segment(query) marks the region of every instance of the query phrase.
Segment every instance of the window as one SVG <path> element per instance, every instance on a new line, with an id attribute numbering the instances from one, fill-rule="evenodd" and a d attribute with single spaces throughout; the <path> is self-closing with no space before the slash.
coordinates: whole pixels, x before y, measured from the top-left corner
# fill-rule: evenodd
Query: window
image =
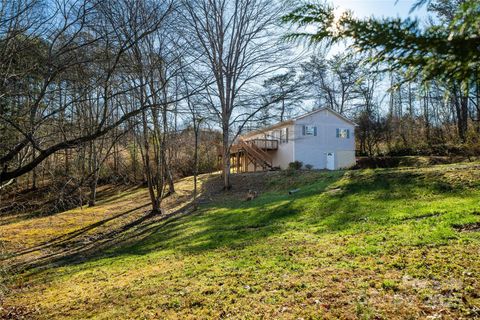
<path id="1" fill-rule="evenodd" d="M 273 130 L 273 138 L 279 140 L 280 138 L 280 132 L 279 130 L 275 130 L 274 132 Z"/>
<path id="2" fill-rule="evenodd" d="M 303 128 L 303 135 L 312 136 L 316 136 L 317 134 L 317 128 L 314 126 L 308 125 L 304 125 Z"/>
<path id="3" fill-rule="evenodd" d="M 288 143 L 288 128 L 282 128 L 280 131 L 280 143 Z"/>
<path id="4" fill-rule="evenodd" d="M 350 130 L 348 129 L 337 128 L 336 131 L 336 137 L 338 138 L 345 139 L 349 139 L 350 137 Z"/>

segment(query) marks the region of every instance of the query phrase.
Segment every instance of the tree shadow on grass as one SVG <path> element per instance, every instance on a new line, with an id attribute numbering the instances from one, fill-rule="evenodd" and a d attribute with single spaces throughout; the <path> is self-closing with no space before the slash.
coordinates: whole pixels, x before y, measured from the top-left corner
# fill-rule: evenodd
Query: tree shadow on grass
<path id="1" fill-rule="evenodd" d="M 358 176 L 346 186 L 345 191 L 349 193 L 361 193 L 368 192 L 374 194 L 379 201 L 387 201 L 397 197 L 408 198 L 413 198 L 420 192 L 428 192 L 432 194 L 460 194 L 465 191 L 466 186 L 460 183 L 446 179 L 438 172 L 427 172 L 405 171 L 400 170 L 398 171 L 381 171 L 368 174 L 361 174 Z"/>
<path id="2" fill-rule="evenodd" d="M 255 186 L 259 191 L 267 185 L 277 191 L 261 193 L 259 197 L 251 201 L 246 201 L 243 192 L 248 188 L 238 188 L 240 193 L 227 196 L 228 200 L 220 199 L 199 210 L 190 216 L 168 221 L 162 224 L 155 224 L 132 235 L 138 241 L 115 249 L 110 253 L 116 255 L 143 255 L 156 250 L 171 249 L 182 252 L 194 254 L 219 248 L 240 248 L 267 238 L 272 235 L 281 234 L 285 229 L 286 222 L 297 220 L 304 210 L 304 204 L 298 204 L 298 202 L 324 192 L 343 177 L 346 172 L 342 171 L 333 173 L 329 172 L 307 173 L 310 178 L 313 174 L 317 179 L 308 181 L 306 185 L 301 172 L 292 177 L 279 172 L 272 176 L 273 180 L 279 177 L 278 181 L 268 181 L 264 178 L 258 181 Z M 204 188 L 208 190 L 215 189 L 212 185 L 218 189 L 219 176 L 204 183 Z M 288 191 L 293 187 L 300 188 L 299 192 L 290 195 Z M 283 182 L 289 180 L 287 184 L 277 186 L 276 182 Z M 252 179 L 257 179 L 261 174 L 251 174 Z M 241 174 L 233 177 L 244 179 Z M 263 186 L 258 184 L 263 182 Z"/>
<path id="3" fill-rule="evenodd" d="M 362 223 L 368 218 L 379 218 L 379 223 L 392 223 L 387 221 L 390 217 L 382 217 L 383 209 L 373 213 L 365 210 L 369 206 L 354 197 L 371 195 L 374 201 L 383 201 L 387 206 L 396 198 L 389 198 L 387 194 L 396 193 L 402 200 L 414 196 L 416 188 L 430 188 L 431 192 L 437 190 L 435 186 L 429 187 L 430 181 L 424 181 L 414 174 L 407 173 L 391 176 L 373 174 L 354 178 L 342 185 L 339 193 L 328 193 L 331 187 L 343 177 L 344 173 L 334 175 L 321 173 L 315 181 L 301 187 L 301 191 L 289 196 L 287 190 L 293 185 L 297 187 L 303 177 L 295 178 L 292 184 L 277 188 L 275 192 L 262 193 L 259 198 L 252 201 L 244 201 L 242 193 L 230 193 L 226 200 L 213 197 L 213 201 L 193 212 L 190 202 L 169 216 L 156 216 L 144 215 L 129 223 L 98 237 L 94 241 L 78 245 L 62 252 L 45 257 L 26 267 L 39 269 L 54 266 L 65 266 L 112 257 L 134 255 L 144 255 L 154 251 L 169 249 L 190 254 L 196 254 L 220 248 L 241 248 L 283 232 L 288 222 L 301 220 L 304 225 L 320 225 L 320 232 L 328 232 L 348 229 L 357 224 Z M 212 193 L 212 188 L 217 196 L 221 197 L 222 193 L 217 192 L 219 176 L 209 178 L 203 185 L 200 193 Z M 319 202 L 318 208 L 312 208 L 313 202 Z M 329 197 L 315 197 L 326 193 Z M 305 214 L 306 207 L 312 212 Z M 409 188 L 405 188 L 405 184 L 409 184 Z"/>
<path id="4" fill-rule="evenodd" d="M 248 202 L 241 199 L 214 203 L 190 216 L 168 221 L 162 224 L 155 224 L 131 235 L 135 242 L 112 250 L 111 255 L 143 255 L 156 250 L 169 249 L 193 254 L 220 248 L 240 248 L 262 240 L 272 235 L 279 234 L 283 232 L 288 221 L 296 220 L 303 210 L 303 205 L 297 205 L 297 201 L 323 192 L 344 175 L 339 174 L 334 177 L 322 180 L 313 188 L 306 188 L 297 194 L 288 195 L 288 187 L 281 191 L 261 194 L 259 198 Z"/>
<path id="5" fill-rule="evenodd" d="M 192 217 L 177 220 L 166 224 L 155 226 L 142 232 L 146 237 L 131 246 L 123 247 L 116 251 L 117 254 L 124 254 L 143 255 L 153 251 L 164 249 L 173 249 L 188 253 L 197 253 L 222 247 L 235 248 L 242 247 L 251 243 L 281 232 L 283 228 L 282 222 L 295 217 L 300 211 L 293 204 L 294 200 L 289 200 L 273 207 L 269 204 L 254 208 L 259 212 L 252 212 L 252 209 L 244 209 L 244 211 L 233 211 L 223 208 L 213 210 L 221 210 L 221 212 L 205 214 L 205 211 L 201 211 Z"/>
<path id="6" fill-rule="evenodd" d="M 71 232 L 66 233 L 34 246 L 12 253 L 8 258 L 12 257 L 16 257 L 37 251 L 52 248 L 60 248 L 65 247 L 68 241 L 78 237 L 113 220 L 118 219 L 142 208 L 146 208 L 149 204 L 145 204 L 112 216 Z"/>
<path id="7" fill-rule="evenodd" d="M 375 230 L 375 226 L 383 227 L 389 225 L 402 224 L 409 220 L 404 217 L 413 217 L 412 221 L 419 217 L 440 217 L 439 211 L 432 206 L 432 202 L 449 198 L 458 200 L 471 198 L 476 191 L 444 178 L 443 173 L 434 172 L 396 171 L 352 172 L 348 183 L 342 185 L 340 192 L 329 196 L 316 214 L 311 216 L 309 223 L 319 225 L 319 233 L 344 231 L 357 226 L 367 226 L 369 231 Z M 359 229 L 351 230 L 357 232 Z"/>
<path id="8" fill-rule="evenodd" d="M 42 187 L 34 190 L 27 190 L 18 194 L 18 196 L 12 195 L 6 195 L 0 202 L 0 226 L 6 225 L 37 218 L 42 218 L 58 214 L 73 209 L 79 205 L 76 200 L 62 209 L 51 205 L 56 202 L 58 195 L 50 191 L 49 187 Z M 111 203 L 125 196 L 125 192 L 134 192 L 141 187 L 135 186 L 113 185 L 99 187 L 96 204 L 98 205 Z M 70 197 L 78 197 L 78 194 L 72 195 Z"/>
<path id="9" fill-rule="evenodd" d="M 29 260 L 11 265 L 9 268 L 18 272 L 29 271 L 33 274 L 46 268 L 86 262 L 92 257 L 101 255 L 104 250 L 119 244 L 123 234 L 128 232 L 142 225 L 147 226 L 156 217 L 148 212 L 135 219 L 115 229 L 110 230 L 105 233 L 98 233 L 88 238 L 81 237 L 87 232 L 95 229 L 108 222 L 130 214 L 135 211 L 148 207 L 149 203 L 126 211 L 109 218 L 99 221 L 73 232 L 56 238 L 39 246 L 33 247 L 23 251 L 18 252 L 4 260 L 8 262 L 9 259 L 33 252 L 47 249 L 47 253 L 33 260 Z M 169 217 L 162 217 L 163 219 L 167 219 Z"/>
<path id="10" fill-rule="evenodd" d="M 92 240 L 84 243 L 76 238 L 86 231 L 94 230 L 99 224 L 106 222 L 99 222 L 58 238 L 57 243 L 49 244 L 51 253 L 35 260 L 14 267 L 20 270 L 36 273 L 49 267 L 73 265 L 105 258 L 126 255 L 143 255 L 156 250 L 170 249 L 193 254 L 222 247 L 235 248 L 242 247 L 283 231 L 285 222 L 295 218 L 300 213 L 302 208 L 296 205 L 296 200 L 323 192 L 326 188 L 339 179 L 341 175 L 334 179 L 327 179 L 315 188 L 307 189 L 297 195 L 289 196 L 287 191 L 262 194 L 259 198 L 248 202 L 244 201 L 243 188 L 238 195 L 230 194 L 229 201 L 214 201 L 193 212 L 191 203 L 187 203 L 182 207 L 168 216 L 153 216 L 146 214 L 131 222 L 99 236 Z M 215 193 L 221 196 L 217 191 L 219 176 L 213 176 L 204 183 L 200 194 Z M 128 211 L 117 215 L 113 218 L 128 214 Z"/>

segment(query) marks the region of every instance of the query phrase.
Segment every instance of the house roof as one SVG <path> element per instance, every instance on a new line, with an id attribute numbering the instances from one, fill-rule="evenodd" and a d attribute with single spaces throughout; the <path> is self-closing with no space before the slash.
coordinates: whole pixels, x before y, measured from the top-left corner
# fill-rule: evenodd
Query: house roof
<path id="1" fill-rule="evenodd" d="M 292 120 L 296 121 L 306 117 L 316 113 L 322 111 L 326 110 L 332 113 L 338 117 L 351 124 L 355 126 L 357 125 L 356 123 L 345 116 L 334 110 L 328 107 L 321 107 L 323 108 L 316 109 L 310 112 L 297 117 Z"/>
<path id="2" fill-rule="evenodd" d="M 286 125 L 292 124 L 296 121 L 302 119 L 311 115 L 322 111 L 327 110 L 331 112 L 338 117 L 347 122 L 348 122 L 353 125 L 356 126 L 357 124 L 348 118 L 328 107 L 321 107 L 323 108 L 316 109 L 312 111 L 292 119 L 274 124 L 266 127 L 248 132 L 241 136 L 246 137 L 247 137 L 258 134 L 278 128 L 282 127 Z"/>
<path id="3" fill-rule="evenodd" d="M 258 134 L 268 131 L 285 126 L 286 125 L 293 124 L 294 122 L 293 118 L 292 120 L 289 120 L 277 123 L 273 125 L 268 126 L 263 128 L 257 129 L 246 133 L 241 136 L 246 137 L 247 137 Z"/>

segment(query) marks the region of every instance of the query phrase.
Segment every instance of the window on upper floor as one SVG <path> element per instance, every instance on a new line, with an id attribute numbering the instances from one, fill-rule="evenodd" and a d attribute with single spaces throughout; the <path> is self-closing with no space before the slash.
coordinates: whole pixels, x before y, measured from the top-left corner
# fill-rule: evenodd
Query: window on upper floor
<path id="1" fill-rule="evenodd" d="M 336 131 L 336 137 L 338 138 L 345 139 L 349 139 L 350 137 L 350 130 L 348 129 L 341 128 L 337 128 Z"/>
<path id="2" fill-rule="evenodd" d="M 288 143 L 288 142 L 289 136 L 288 138 L 289 131 L 288 133 L 288 128 L 282 128 L 280 131 L 280 143 Z"/>
<path id="3" fill-rule="evenodd" d="M 280 139 L 280 131 L 278 130 L 274 130 L 272 133 L 272 138 L 278 140 Z"/>
<path id="4" fill-rule="evenodd" d="M 317 128 L 316 126 L 308 125 L 304 125 L 303 128 L 303 135 L 310 136 L 316 136 L 317 134 Z"/>

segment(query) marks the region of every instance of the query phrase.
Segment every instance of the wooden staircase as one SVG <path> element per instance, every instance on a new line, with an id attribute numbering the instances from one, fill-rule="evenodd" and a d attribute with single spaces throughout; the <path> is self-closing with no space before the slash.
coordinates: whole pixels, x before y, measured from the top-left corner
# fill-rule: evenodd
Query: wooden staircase
<path id="1" fill-rule="evenodd" d="M 240 139 L 237 144 L 233 145 L 231 149 L 231 167 L 237 172 L 244 172 L 248 171 L 249 165 L 253 164 L 255 172 L 258 168 L 264 171 L 271 170 L 273 169 L 272 156 L 267 152 L 261 148 L 253 141 L 247 141 Z"/>
<path id="2" fill-rule="evenodd" d="M 258 147 L 255 143 L 247 141 L 241 140 L 239 142 L 240 147 L 243 149 L 253 162 L 261 167 L 265 170 L 272 169 L 273 165 L 272 164 L 272 158 L 270 154 Z"/>

